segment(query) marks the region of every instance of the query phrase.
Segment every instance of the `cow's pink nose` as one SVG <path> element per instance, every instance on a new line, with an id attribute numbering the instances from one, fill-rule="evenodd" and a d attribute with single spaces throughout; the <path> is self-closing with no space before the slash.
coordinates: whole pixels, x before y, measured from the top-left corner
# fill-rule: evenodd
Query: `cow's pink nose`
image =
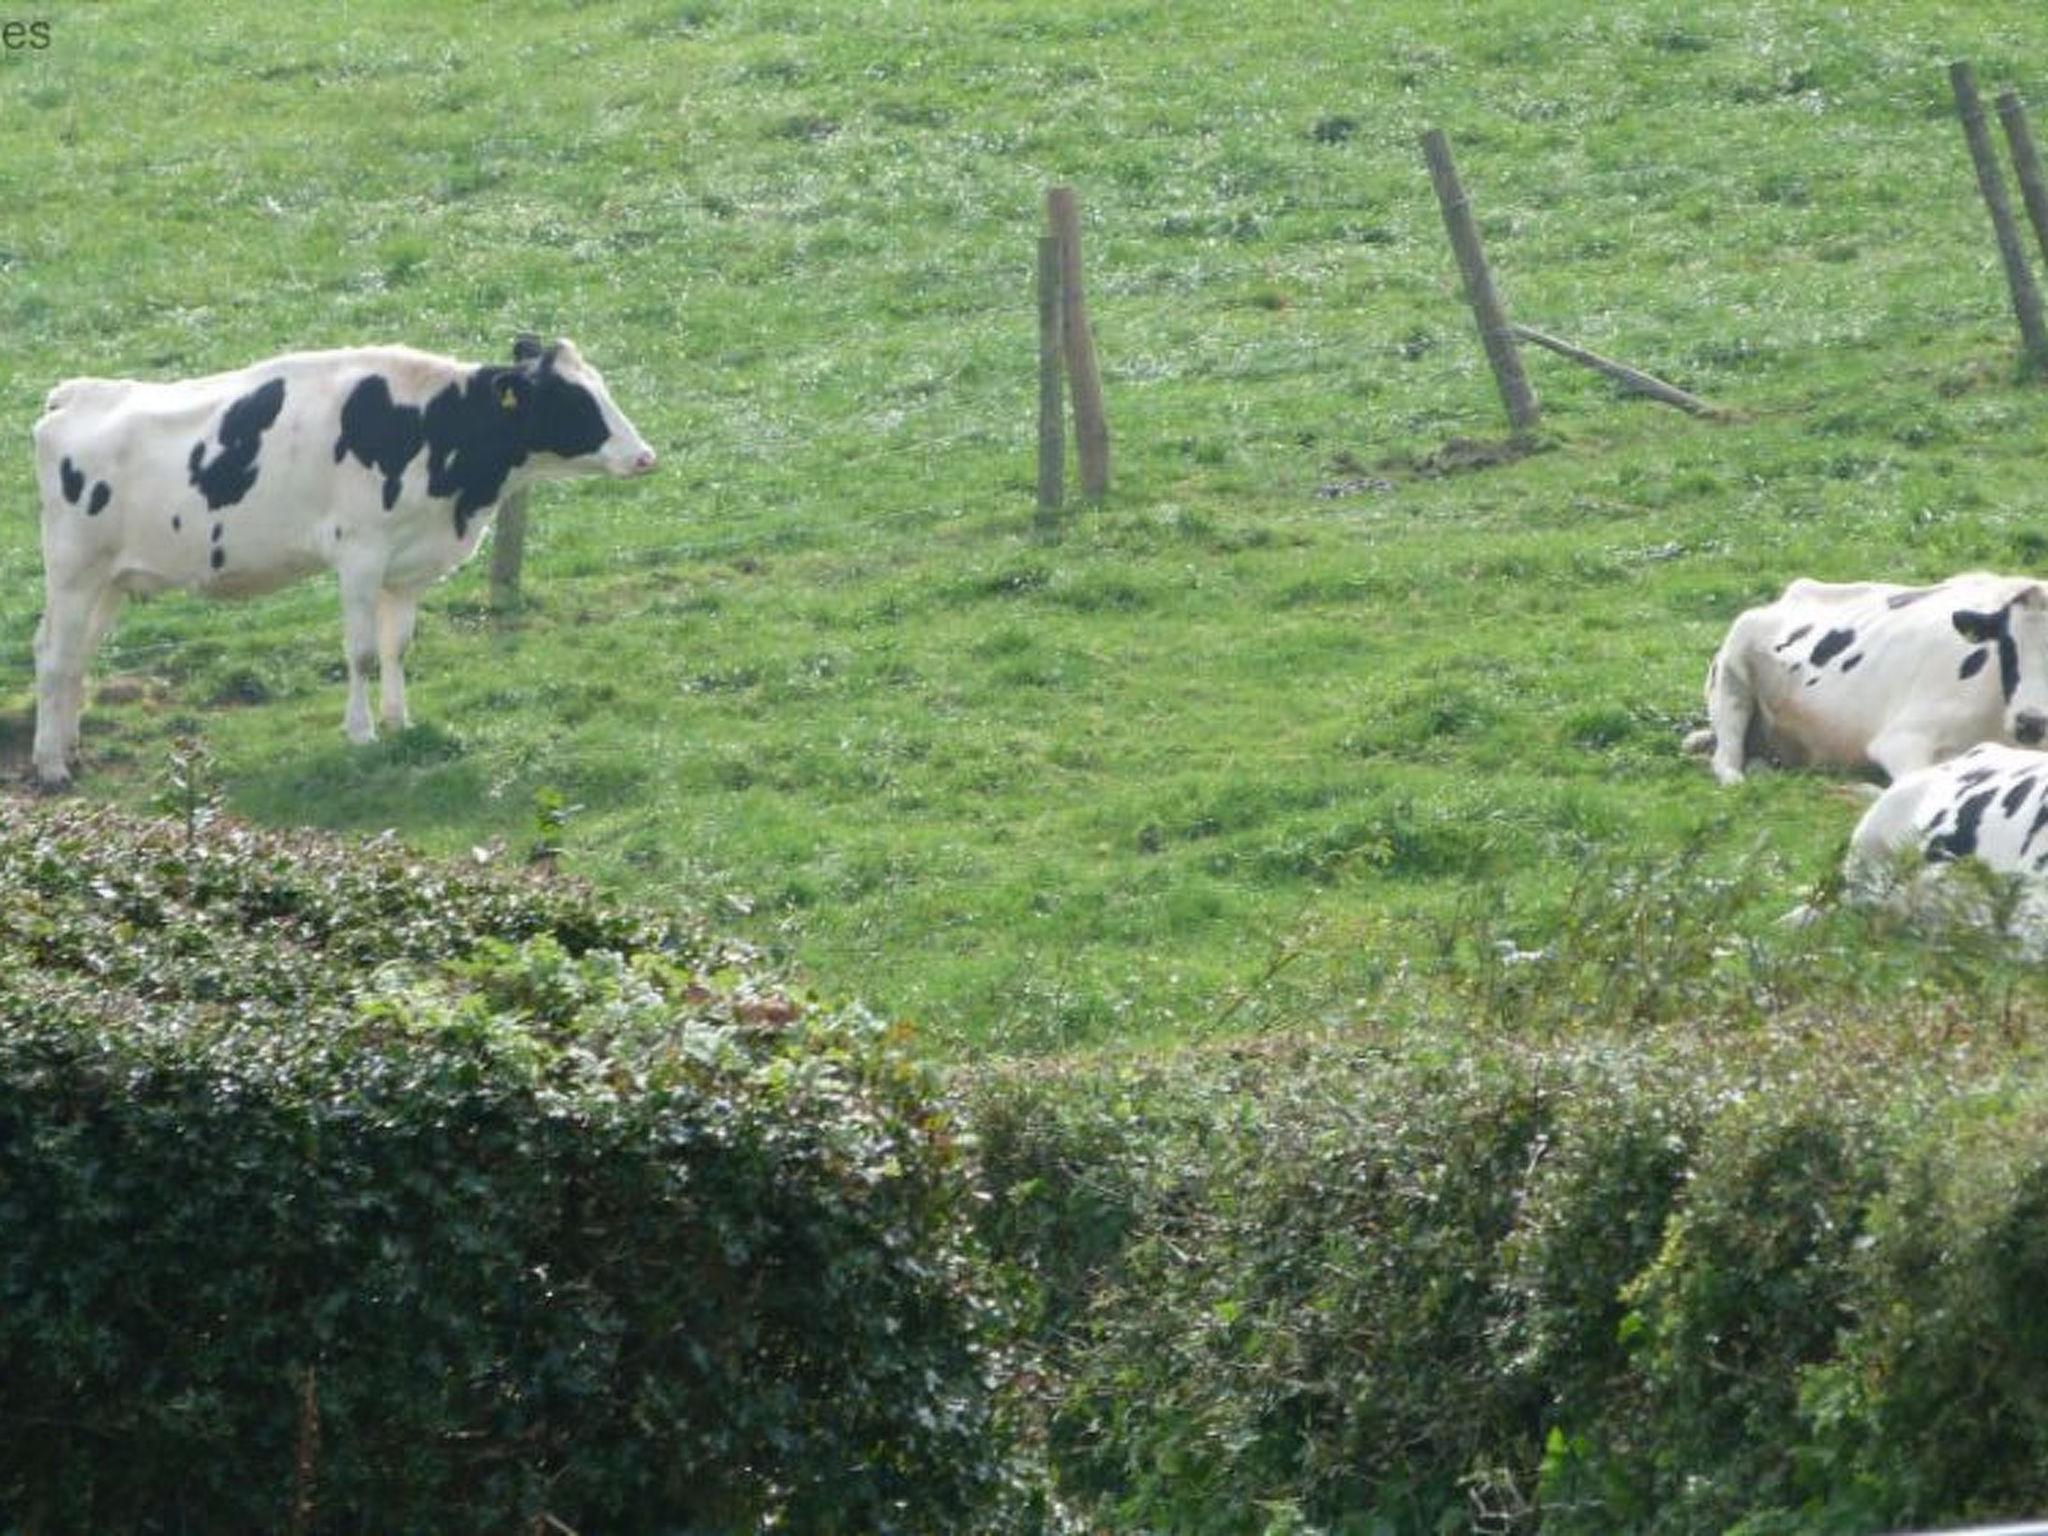
<path id="1" fill-rule="evenodd" d="M 643 449 L 636 457 L 633 462 L 633 474 L 644 474 L 650 472 L 656 467 L 657 457 L 653 449 Z"/>

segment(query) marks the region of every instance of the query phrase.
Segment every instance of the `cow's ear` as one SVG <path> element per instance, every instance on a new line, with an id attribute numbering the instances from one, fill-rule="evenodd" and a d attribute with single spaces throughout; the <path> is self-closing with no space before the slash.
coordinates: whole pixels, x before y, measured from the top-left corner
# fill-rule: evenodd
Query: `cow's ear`
<path id="1" fill-rule="evenodd" d="M 2039 583 L 2027 583 L 2013 599 L 2013 604 L 2037 611 L 2048 609 L 2048 589 Z"/>
<path id="2" fill-rule="evenodd" d="M 543 355 L 544 347 L 540 338 L 532 333 L 521 333 L 513 340 L 512 351 L 512 359 L 515 364 L 525 364 L 539 360 Z"/>
<path id="3" fill-rule="evenodd" d="M 2004 612 L 1990 614 L 1967 610 L 1954 610 L 1951 615 L 1953 626 L 1962 637 L 1973 643 L 1986 643 L 1994 639 L 2004 628 Z"/>

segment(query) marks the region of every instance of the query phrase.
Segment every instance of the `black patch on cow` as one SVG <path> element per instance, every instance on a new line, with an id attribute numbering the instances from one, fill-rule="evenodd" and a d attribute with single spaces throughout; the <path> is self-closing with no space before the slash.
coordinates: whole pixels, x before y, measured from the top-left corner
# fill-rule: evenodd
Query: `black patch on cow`
<path id="1" fill-rule="evenodd" d="M 571 459 L 596 452 L 611 436 L 598 402 L 589 390 L 562 377 L 552 368 L 553 351 L 543 357 L 541 370 L 536 378 L 528 443 L 532 450 Z"/>
<path id="2" fill-rule="evenodd" d="M 345 401 L 335 453 L 337 463 L 349 455 L 383 473 L 383 504 L 389 511 L 398 501 L 404 470 L 424 447 L 427 453 L 429 495 L 453 498 L 457 537 L 465 537 L 471 517 L 496 503 L 511 471 L 526 460 L 535 383 L 531 370 L 482 366 L 438 392 L 422 407 L 396 405 L 387 381 L 379 375 L 364 379 Z"/>
<path id="3" fill-rule="evenodd" d="M 1957 781 L 1963 788 L 1975 788 L 1996 775 L 1997 769 L 1980 767 L 1963 772 L 1957 776 Z"/>
<path id="4" fill-rule="evenodd" d="M 73 464 L 68 456 L 62 459 L 60 465 L 61 490 L 67 503 L 75 505 L 83 491 L 86 479 L 84 472 Z"/>
<path id="5" fill-rule="evenodd" d="M 1982 670 L 1990 655 L 1988 648 L 1978 647 L 1967 654 L 1959 669 L 1959 679 L 1966 680 L 1974 676 Z"/>
<path id="6" fill-rule="evenodd" d="M 2020 849 L 2020 856 L 2025 857 L 2033 841 L 2048 825 L 2048 797 L 2045 797 L 2038 808 Z"/>
<path id="7" fill-rule="evenodd" d="M 1945 821 L 1948 814 L 1948 806 L 1943 806 L 1938 808 L 1927 824 L 1925 830 L 1930 834 L 1938 830 Z"/>
<path id="8" fill-rule="evenodd" d="M 182 530 L 182 517 L 178 514 L 173 514 L 172 519 L 172 527 L 174 532 Z"/>
<path id="9" fill-rule="evenodd" d="M 1774 651 L 1782 652 L 1806 637 L 1811 631 L 1812 627 L 1809 623 L 1796 628 L 1774 647 Z"/>
<path id="10" fill-rule="evenodd" d="M 2016 692 L 2019 681 L 2019 661 L 2017 648 L 2010 631 L 2011 603 L 1993 613 L 1959 610 L 1952 612 L 1952 625 L 1965 639 L 1979 645 L 1996 643 L 2000 666 L 2000 681 L 2004 699 L 2010 703 Z"/>
<path id="11" fill-rule="evenodd" d="M 1836 629 L 1829 632 L 1816 644 L 1808 660 L 1817 668 L 1823 667 L 1835 657 L 1853 645 L 1856 635 L 1854 629 Z"/>
<path id="12" fill-rule="evenodd" d="M 427 454 L 428 495 L 453 499 L 456 536 L 465 538 L 471 518 L 500 500 L 508 476 L 535 451 L 571 458 L 592 453 L 611 436 L 594 394 L 554 371 L 555 348 L 543 350 L 523 337 L 515 345 L 516 367 L 481 366 L 439 391 L 421 407 L 397 405 L 383 376 L 370 376 L 357 385 L 343 406 L 334 457 L 338 463 L 351 454 L 384 475 L 383 502 L 387 511 L 396 505 L 405 469 L 424 446 Z"/>
<path id="13" fill-rule="evenodd" d="M 1887 608 L 1894 610 L 1898 610 L 1931 596 L 1940 589 L 1936 586 L 1902 591 L 1889 596 L 1886 600 Z"/>
<path id="14" fill-rule="evenodd" d="M 1845 659 L 1840 670 L 1845 675 L 1854 670 L 1864 659 L 1863 653 L 1858 652 Z"/>
<path id="15" fill-rule="evenodd" d="M 366 467 L 375 468 L 383 474 L 382 501 L 387 512 L 394 507 L 400 494 L 403 472 L 425 444 L 426 436 L 420 407 L 395 405 L 387 380 L 379 374 L 364 378 L 349 395 L 341 410 L 341 431 L 333 452 L 337 464 L 351 453 Z"/>
<path id="16" fill-rule="evenodd" d="M 1941 862 L 1969 857 L 1976 851 L 1978 828 L 1987 809 L 1996 795 L 1996 788 L 1983 790 L 1963 800 L 1957 807 L 1955 825 L 1950 831 L 1931 838 L 1926 846 L 1925 857 L 1928 862 Z"/>
<path id="17" fill-rule="evenodd" d="M 285 395 L 285 380 L 276 377 L 232 403 L 224 413 L 218 431 L 219 452 L 206 463 L 207 443 L 203 439 L 194 445 L 188 461 L 189 478 L 213 510 L 239 503 L 254 485 L 257 477 L 256 462 L 263 436 L 280 414 Z"/>
<path id="18" fill-rule="evenodd" d="M 2028 775 L 2017 782 L 2006 792 L 2000 803 L 2008 818 L 2016 815 L 2034 789 L 2036 781 L 2034 775 Z"/>
<path id="19" fill-rule="evenodd" d="M 109 484 L 103 480 L 95 484 L 86 508 L 88 515 L 96 516 L 103 511 L 110 501 L 112 492 Z"/>
<path id="20" fill-rule="evenodd" d="M 225 565 L 225 550 L 217 545 L 211 552 L 210 562 L 213 569 L 218 570 Z"/>
<path id="21" fill-rule="evenodd" d="M 450 384 L 427 403 L 423 419 L 428 451 L 428 494 L 453 498 L 456 536 L 465 538 L 470 517 L 496 504 L 509 473 L 528 458 L 527 428 L 534 388 L 533 379 L 522 370 L 482 366 L 472 371 L 464 384 Z"/>
<path id="22" fill-rule="evenodd" d="M 218 544 L 222 541 L 225 525 L 217 520 L 212 526 L 210 534 L 211 542 Z"/>

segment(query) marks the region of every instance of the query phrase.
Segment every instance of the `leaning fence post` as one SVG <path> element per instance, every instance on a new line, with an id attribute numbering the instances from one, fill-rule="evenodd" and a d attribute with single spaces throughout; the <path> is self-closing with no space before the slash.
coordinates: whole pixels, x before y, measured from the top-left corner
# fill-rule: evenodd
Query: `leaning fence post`
<path id="1" fill-rule="evenodd" d="M 1087 315 L 1082 272 L 1078 207 L 1072 186 L 1055 186 L 1047 194 L 1048 221 L 1053 235 L 1058 241 L 1064 353 L 1073 406 L 1077 457 L 1084 496 L 1098 502 L 1106 495 L 1110 476 L 1110 445 L 1100 377 Z"/>
<path id="2" fill-rule="evenodd" d="M 2017 92 L 2008 89 L 1998 95 L 1997 106 L 2013 160 L 2023 202 L 2045 259 L 2048 259 L 2048 182 L 2044 182 L 2042 163 L 2034 142 L 2025 108 Z"/>
<path id="3" fill-rule="evenodd" d="M 2048 367 L 2048 325 L 2044 325 L 2041 299 L 2016 228 L 2002 176 L 1996 162 L 1972 68 L 1968 61 L 1951 62 L 1950 77 L 1980 190 L 1992 220 L 2028 362 L 2036 368 Z"/>
<path id="4" fill-rule="evenodd" d="M 1447 230 L 1463 276 L 1465 290 L 1513 430 L 1519 434 L 1532 430 L 1540 419 L 1537 400 L 1523 370 L 1515 338 L 1484 254 L 1477 226 L 1453 161 L 1447 139 L 1442 130 L 1429 130 L 1421 140 Z"/>
<path id="5" fill-rule="evenodd" d="M 1063 502 L 1065 441 L 1062 411 L 1061 357 L 1063 312 L 1059 237 L 1049 234 L 1039 237 L 1037 273 L 1039 386 L 1037 487 L 1037 519 L 1041 526 L 1051 524 Z"/>
<path id="6" fill-rule="evenodd" d="M 517 609 L 521 602 L 521 575 L 526 528 L 527 491 L 523 487 L 507 495 L 499 505 L 493 530 L 490 578 L 490 607 L 493 612 L 503 614 Z"/>

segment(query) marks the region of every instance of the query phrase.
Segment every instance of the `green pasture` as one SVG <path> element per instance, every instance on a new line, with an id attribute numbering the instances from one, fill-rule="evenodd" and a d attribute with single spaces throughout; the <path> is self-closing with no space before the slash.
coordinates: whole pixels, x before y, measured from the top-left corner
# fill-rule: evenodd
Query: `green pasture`
<path id="1" fill-rule="evenodd" d="M 398 835 L 424 850 L 517 861 L 545 836 L 568 871 L 759 941 L 831 996 L 859 995 L 950 1051 L 1029 1052 L 1315 1022 L 1364 1009 L 1431 929 L 1477 909 L 1535 948 L 1593 868 L 1686 855 L 1759 891 L 1731 921 L 1761 929 L 1827 871 L 1857 807 L 1822 778 L 1784 774 L 1724 792 L 1678 750 L 1727 621 L 1795 576 L 1901 578 L 2048 565 L 2048 392 L 2021 377 L 2003 284 L 1948 92 L 1947 61 L 1971 58 L 1983 85 L 2048 101 L 2048 11 L 2033 3 L 1386 3 L 738 0 L 275 6 L 172 1 L 50 7 L 50 46 L 0 58 L 0 537 L 0 756 L 24 760 L 40 567 L 26 432 L 52 382 L 78 372 L 174 378 L 297 348 L 395 340 L 484 361 L 524 328 L 574 336 L 666 463 L 649 482 L 546 487 L 535 496 L 524 613 L 493 618 L 481 561 L 430 596 L 409 670 L 416 729 L 363 750 L 342 739 L 339 619 L 330 582 L 230 609 L 174 597 L 132 606 L 100 660 L 81 795 L 148 806 L 198 741 L 212 792 L 249 819 Z M 1034 241 L 1048 184 L 1077 186 L 1117 464 L 1108 504 L 1034 528 Z M 1735 408 L 1726 423 L 1680 416 L 1544 354 L 1528 358 L 1547 415 L 1537 452 L 1511 457 L 1416 140 L 1447 130 L 1514 315 Z"/>

